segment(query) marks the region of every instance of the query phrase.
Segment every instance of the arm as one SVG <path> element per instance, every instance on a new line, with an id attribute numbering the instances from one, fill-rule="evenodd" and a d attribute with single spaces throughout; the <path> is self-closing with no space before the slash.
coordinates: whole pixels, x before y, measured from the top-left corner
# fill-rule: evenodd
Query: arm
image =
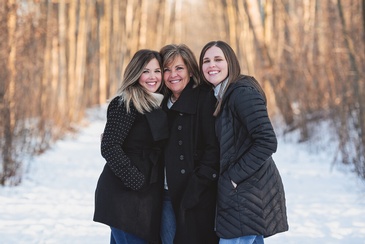
<path id="1" fill-rule="evenodd" d="M 130 113 L 127 113 L 125 106 L 123 104 L 119 104 L 118 97 L 112 100 L 108 107 L 107 116 L 107 120 L 102 139 L 101 146 L 101 154 L 106 160 L 107 164 L 117 177 L 119 177 L 125 186 L 130 188 L 133 190 L 137 190 L 141 188 L 144 183 L 144 176 L 133 164 L 130 159 L 123 150 L 122 146 L 134 122 L 136 114 L 136 110 L 132 108 Z"/>
<path id="2" fill-rule="evenodd" d="M 236 89 L 232 95 L 230 105 L 232 106 L 232 110 L 242 127 L 244 127 L 247 132 L 245 136 L 251 140 L 249 147 L 229 169 L 229 175 L 232 181 L 238 184 L 253 175 L 277 149 L 277 139 L 268 115 L 265 101 L 261 94 L 255 89 L 251 87 L 241 87 Z"/>

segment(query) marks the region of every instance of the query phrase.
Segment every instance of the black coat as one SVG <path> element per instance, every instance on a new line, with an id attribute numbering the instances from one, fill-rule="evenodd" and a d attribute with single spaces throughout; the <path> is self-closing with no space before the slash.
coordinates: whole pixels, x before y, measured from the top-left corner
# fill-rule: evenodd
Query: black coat
<path id="1" fill-rule="evenodd" d="M 167 115 L 160 108 L 144 115 L 138 113 L 131 105 L 131 112 L 127 114 L 124 104 L 119 104 L 118 97 L 111 101 L 108 107 L 106 124 L 101 145 L 101 151 L 102 155 L 106 160 L 106 164 L 101 174 L 97 184 L 95 195 L 95 204 L 94 221 L 103 223 L 122 230 L 140 237 L 152 243 L 159 243 L 160 224 L 162 211 L 163 171 L 162 156 L 164 141 L 168 135 Z"/>
<path id="2" fill-rule="evenodd" d="M 245 76 L 246 83 L 242 80 L 229 86 L 223 97 L 222 110 L 216 121 L 216 129 L 220 145 L 220 164 L 221 170 L 218 182 L 218 193 L 216 226 L 217 236 L 224 238 L 235 238 L 247 235 L 261 235 L 265 237 L 288 230 L 284 189 L 280 175 L 271 156 L 277 150 L 277 139 L 267 113 L 265 99 L 250 82 L 254 78 Z M 238 184 L 235 189 L 232 184 L 231 180 Z"/>
<path id="3" fill-rule="evenodd" d="M 171 198 L 176 217 L 177 227 L 174 243 L 181 244 L 202 244 L 207 243 L 211 244 L 218 243 L 218 239 L 214 231 L 214 224 L 216 200 L 216 182 L 218 174 L 219 164 L 219 149 L 217 140 L 215 134 L 213 113 L 216 100 L 213 94 L 212 89 L 207 86 L 201 86 L 193 89 L 191 81 L 183 91 L 179 98 L 169 110 L 167 107 L 167 97 L 163 102 L 163 109 L 167 112 L 169 120 L 170 136 L 165 151 L 165 157 L 166 175 L 168 186 L 168 191 Z"/>

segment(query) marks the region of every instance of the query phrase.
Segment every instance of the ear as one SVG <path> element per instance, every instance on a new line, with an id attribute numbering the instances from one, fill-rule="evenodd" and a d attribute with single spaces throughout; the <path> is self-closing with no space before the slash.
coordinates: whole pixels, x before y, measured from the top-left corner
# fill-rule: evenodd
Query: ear
<path id="1" fill-rule="evenodd" d="M 191 78 L 193 76 L 191 72 L 190 75 Z"/>

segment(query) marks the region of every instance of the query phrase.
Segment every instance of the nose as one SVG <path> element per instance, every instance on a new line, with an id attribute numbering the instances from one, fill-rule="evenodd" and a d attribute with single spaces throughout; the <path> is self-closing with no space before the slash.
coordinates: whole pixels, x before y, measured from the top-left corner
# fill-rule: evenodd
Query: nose
<path id="1" fill-rule="evenodd" d="M 177 76 L 177 71 L 176 70 L 172 70 L 170 74 L 171 77 L 173 77 Z"/>
<path id="2" fill-rule="evenodd" d="M 157 77 L 157 75 L 153 72 L 151 72 L 149 76 L 149 79 L 156 79 Z"/>

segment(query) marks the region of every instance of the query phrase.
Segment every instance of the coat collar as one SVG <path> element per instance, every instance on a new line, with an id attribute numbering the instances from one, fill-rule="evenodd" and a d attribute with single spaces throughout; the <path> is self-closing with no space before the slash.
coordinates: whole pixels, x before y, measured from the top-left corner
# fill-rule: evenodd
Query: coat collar
<path id="1" fill-rule="evenodd" d="M 242 75 L 238 81 L 233 83 L 229 84 L 227 89 L 223 96 L 223 101 L 221 102 L 224 102 L 229 98 L 231 93 L 238 87 L 249 86 L 245 81 L 248 77 L 244 75 Z"/>
<path id="2" fill-rule="evenodd" d="M 198 105 L 199 90 L 198 87 L 194 88 L 193 87 L 194 83 L 192 79 L 190 79 L 190 81 L 184 89 L 181 94 L 179 98 L 173 105 L 170 109 L 179 112 L 190 114 L 194 114 L 196 113 L 196 109 Z M 167 109 L 167 101 L 168 97 L 167 96 L 164 100 L 163 105 L 164 109 Z"/>
<path id="3" fill-rule="evenodd" d="M 161 109 L 154 109 L 150 112 L 145 113 L 146 118 L 149 125 L 151 129 L 151 131 L 154 141 L 157 141 L 168 138 L 168 131 L 167 116 L 165 112 Z"/>

